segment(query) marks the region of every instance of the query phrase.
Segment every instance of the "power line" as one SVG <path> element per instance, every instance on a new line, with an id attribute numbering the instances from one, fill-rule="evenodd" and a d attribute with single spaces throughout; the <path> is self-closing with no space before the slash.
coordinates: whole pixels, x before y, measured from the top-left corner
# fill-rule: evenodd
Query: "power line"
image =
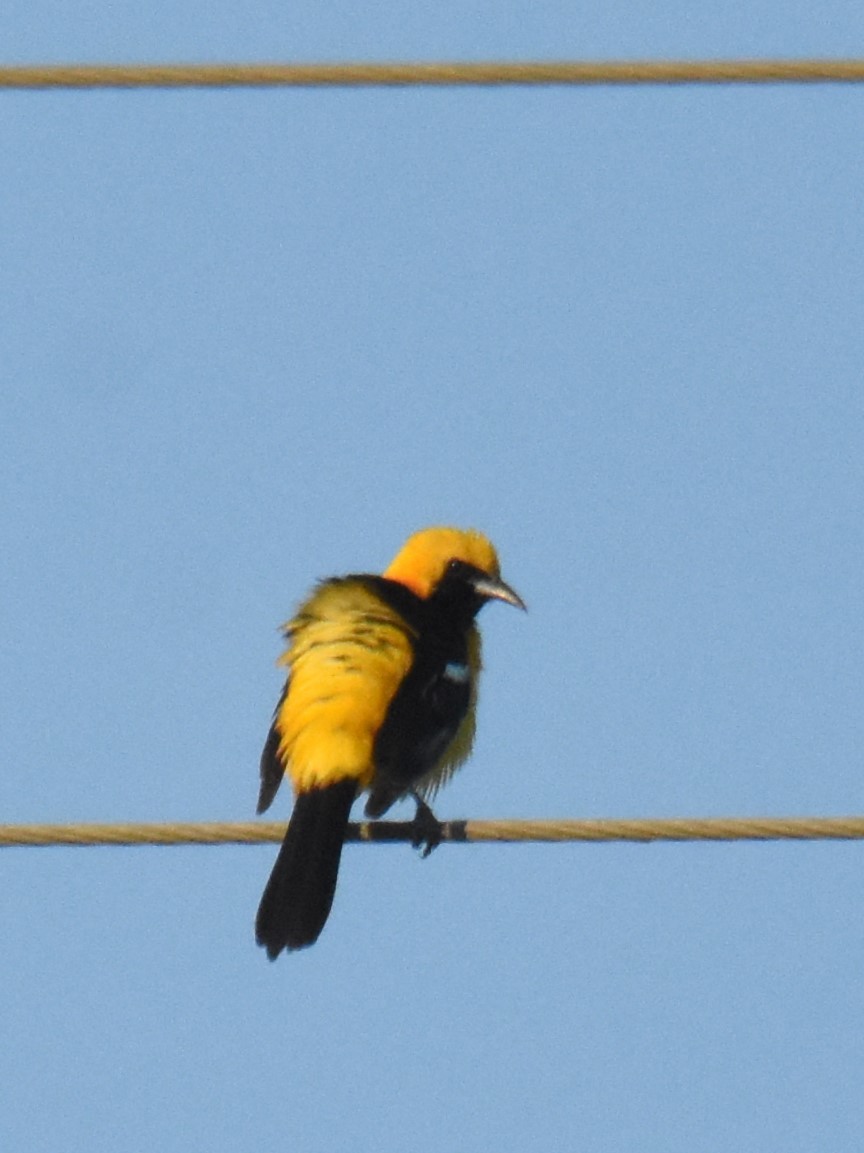
<path id="1" fill-rule="evenodd" d="M 843 83 L 864 82 L 864 59 L 761 59 L 753 60 L 449 62 L 265 64 L 260 63 L 120 65 L 75 65 L 17 66 L 0 68 L 0 89 L 204 88 L 249 87 L 374 87 L 401 86 L 610 85 Z"/>
<path id="2" fill-rule="evenodd" d="M 442 841 L 454 843 L 509 842 L 642 842 L 825 840 L 864 840 L 864 816 L 840 817 L 752 818 L 593 819 L 589 820 L 475 820 L 442 822 Z M 237 822 L 34 824 L 0 825 L 0 847 L 49 846 L 92 846 L 261 844 L 281 841 L 286 827 L 282 822 Z M 382 842 L 411 842 L 417 830 L 412 822 L 376 822 L 350 824 L 347 841 Z"/>

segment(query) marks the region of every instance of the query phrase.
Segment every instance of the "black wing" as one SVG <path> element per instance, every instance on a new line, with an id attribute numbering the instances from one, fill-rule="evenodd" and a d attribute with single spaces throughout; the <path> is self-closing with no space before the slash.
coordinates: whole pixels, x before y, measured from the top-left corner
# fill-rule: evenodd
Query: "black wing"
<path id="1" fill-rule="evenodd" d="M 287 681 L 278 703 L 262 754 L 260 764 L 260 788 L 256 812 L 260 815 L 269 808 L 278 790 L 284 776 L 286 767 L 283 763 L 278 752 L 280 737 L 277 727 L 277 718 L 288 691 Z"/>

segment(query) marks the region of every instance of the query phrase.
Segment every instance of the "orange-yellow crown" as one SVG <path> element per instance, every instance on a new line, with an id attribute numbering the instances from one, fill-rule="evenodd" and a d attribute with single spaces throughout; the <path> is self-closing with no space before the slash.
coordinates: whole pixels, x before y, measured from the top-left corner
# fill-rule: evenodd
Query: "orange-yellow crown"
<path id="1" fill-rule="evenodd" d="M 429 595 L 443 575 L 449 560 L 456 559 L 471 564 L 496 580 L 500 578 L 500 569 L 497 554 L 489 539 L 475 530 L 462 530 L 450 527 L 433 527 L 419 531 L 411 536 L 383 574 L 387 578 L 400 582 L 425 599 Z"/>

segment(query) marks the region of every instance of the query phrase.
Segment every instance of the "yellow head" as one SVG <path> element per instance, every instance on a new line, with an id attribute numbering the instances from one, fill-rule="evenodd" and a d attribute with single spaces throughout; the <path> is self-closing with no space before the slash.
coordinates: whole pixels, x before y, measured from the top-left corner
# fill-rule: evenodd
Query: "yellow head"
<path id="1" fill-rule="evenodd" d="M 462 530 L 450 527 L 433 527 L 419 531 L 411 536 L 383 574 L 387 578 L 402 583 L 425 600 L 442 580 L 449 565 L 454 561 L 462 562 L 487 578 L 486 583 L 478 583 L 477 590 L 484 596 L 504 600 L 519 607 L 525 607 L 520 598 L 500 578 L 500 566 L 495 548 L 486 536 L 474 530 Z"/>

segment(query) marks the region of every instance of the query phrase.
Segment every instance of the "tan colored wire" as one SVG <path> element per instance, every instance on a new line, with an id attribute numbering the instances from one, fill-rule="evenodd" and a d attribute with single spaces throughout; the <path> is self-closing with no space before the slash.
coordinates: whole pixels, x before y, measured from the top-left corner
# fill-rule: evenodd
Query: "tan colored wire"
<path id="1" fill-rule="evenodd" d="M 99 88 L 354 87 L 417 86 L 752 84 L 802 83 L 847 83 L 864 81 L 864 59 L 759 59 L 743 60 L 448 62 L 271 64 L 262 63 L 14 66 L 0 68 L 0 88 L 13 89 Z"/>
<path id="2" fill-rule="evenodd" d="M 864 840 L 864 816 L 849 817 L 644 819 L 622 820 L 505 820 L 451 821 L 442 823 L 442 840 L 452 842 L 638 842 L 820 840 Z M 281 841 L 285 831 L 285 823 L 253 821 L 248 822 L 88 824 L 34 824 L 0 825 L 0 846 L 56 846 L 261 844 Z M 348 840 L 378 842 L 411 841 L 416 829 L 412 822 L 370 822 L 349 825 Z"/>

